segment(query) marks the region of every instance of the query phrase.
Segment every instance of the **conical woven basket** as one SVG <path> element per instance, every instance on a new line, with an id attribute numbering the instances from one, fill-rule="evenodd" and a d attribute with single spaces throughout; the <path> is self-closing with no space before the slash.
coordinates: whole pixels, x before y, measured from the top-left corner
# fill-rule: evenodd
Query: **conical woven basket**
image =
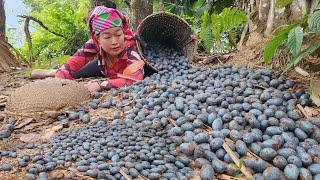
<path id="1" fill-rule="evenodd" d="M 136 32 L 137 35 L 140 39 L 138 46 L 139 53 L 143 55 L 143 51 L 144 45 L 141 43 L 143 42 L 147 44 L 150 43 L 158 43 L 166 45 L 174 48 L 180 52 L 182 52 L 189 62 L 193 62 L 192 61 L 196 52 L 197 46 L 197 41 L 196 36 L 193 30 L 189 24 L 184 20 L 178 16 L 174 14 L 166 12 L 162 12 L 158 13 L 152 14 L 146 17 L 139 25 Z"/>

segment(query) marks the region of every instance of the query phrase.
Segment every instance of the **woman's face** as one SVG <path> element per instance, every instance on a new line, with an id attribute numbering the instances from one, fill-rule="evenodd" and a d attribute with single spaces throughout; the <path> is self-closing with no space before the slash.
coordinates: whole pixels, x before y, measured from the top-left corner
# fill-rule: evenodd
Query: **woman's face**
<path id="1" fill-rule="evenodd" d="M 125 47 L 124 39 L 124 35 L 123 31 L 121 27 L 114 27 L 101 32 L 98 37 L 97 39 L 99 43 L 103 50 L 113 57 L 117 57 L 123 50 Z"/>

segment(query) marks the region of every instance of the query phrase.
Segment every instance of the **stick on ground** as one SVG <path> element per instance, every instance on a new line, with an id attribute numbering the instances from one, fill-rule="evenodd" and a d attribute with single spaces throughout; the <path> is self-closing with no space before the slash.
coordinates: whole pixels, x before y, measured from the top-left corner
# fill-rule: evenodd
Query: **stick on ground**
<path id="1" fill-rule="evenodd" d="M 240 169 L 241 172 L 245 175 L 247 179 L 254 179 L 252 175 L 248 170 L 247 168 L 243 166 L 241 167 L 240 168 L 241 164 L 240 166 L 240 161 L 234 153 L 227 144 L 225 141 L 223 144 L 223 147 L 228 154 L 234 162 Z"/>

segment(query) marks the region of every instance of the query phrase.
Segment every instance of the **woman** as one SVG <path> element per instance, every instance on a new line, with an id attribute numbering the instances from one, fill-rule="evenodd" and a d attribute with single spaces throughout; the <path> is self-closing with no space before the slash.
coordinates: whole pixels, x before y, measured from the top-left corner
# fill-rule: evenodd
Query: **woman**
<path id="1" fill-rule="evenodd" d="M 101 76 L 106 77 L 108 79 L 90 82 L 84 86 L 91 92 L 130 85 L 136 81 L 144 79 L 144 72 L 143 68 L 144 64 L 136 50 L 136 41 L 134 37 L 134 33 L 128 28 L 128 23 L 124 15 L 114 9 L 101 6 L 97 6 L 89 15 L 88 24 L 91 34 L 91 39 L 85 43 L 85 45 L 80 49 L 59 69 L 55 75 L 56 78 L 72 79 Z"/>

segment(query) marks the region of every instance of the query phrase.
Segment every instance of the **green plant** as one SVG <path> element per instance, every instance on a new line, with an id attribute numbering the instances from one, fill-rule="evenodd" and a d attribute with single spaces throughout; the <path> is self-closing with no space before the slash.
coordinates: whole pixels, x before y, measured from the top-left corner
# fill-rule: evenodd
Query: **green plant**
<path id="1" fill-rule="evenodd" d="M 191 0 L 183 0 L 174 2 L 168 1 L 163 1 L 163 4 L 165 8 L 165 11 L 168 12 L 173 13 L 178 15 L 188 22 L 193 28 L 198 29 L 200 28 L 200 18 L 207 6 L 206 4 L 206 0 L 193 1 Z M 159 1 L 155 1 L 154 3 L 154 7 L 159 9 Z"/>
<path id="2" fill-rule="evenodd" d="M 202 15 L 201 20 L 202 20 L 200 36 L 201 40 L 202 41 L 207 52 L 211 52 L 215 49 L 221 49 L 223 50 L 225 46 L 229 49 L 235 48 L 230 44 L 230 40 L 228 34 L 232 35 L 232 38 L 236 36 L 234 30 L 238 27 L 243 25 L 247 21 L 246 14 L 242 11 L 235 8 L 225 8 L 221 13 L 217 14 L 213 13 L 210 15 L 207 11 Z"/>
<path id="3" fill-rule="evenodd" d="M 291 60 L 287 67 L 288 70 L 293 67 L 299 63 L 303 59 L 308 56 L 315 51 L 320 48 L 320 42 L 316 42 L 312 41 L 313 38 L 320 35 L 320 11 L 318 10 L 313 13 L 308 17 L 307 21 L 307 25 L 308 26 L 304 27 L 304 22 L 299 23 L 301 24 L 296 23 L 288 26 L 283 27 L 281 31 L 267 43 L 264 52 L 264 61 L 267 65 L 274 56 L 276 52 L 279 47 L 284 46 L 289 49 L 291 56 Z"/>
<path id="4" fill-rule="evenodd" d="M 63 37 L 56 36 L 38 25 L 38 24 L 32 22 L 29 27 L 31 31 L 32 47 L 33 56 L 35 65 L 49 64 L 50 59 L 62 56 L 66 54 L 71 55 L 89 39 L 85 19 L 89 6 L 89 1 L 85 0 L 74 1 L 70 0 L 61 0 L 57 1 L 47 0 L 24 0 L 25 4 L 28 5 L 31 11 L 28 15 L 34 17 L 39 20 L 51 30 L 63 36 Z M 29 53 L 26 41 L 19 51 L 27 58 Z"/>
<path id="5" fill-rule="evenodd" d="M 277 0 L 276 3 L 276 7 L 281 8 L 285 7 L 285 6 L 289 5 L 294 1 L 292 0 Z"/>

